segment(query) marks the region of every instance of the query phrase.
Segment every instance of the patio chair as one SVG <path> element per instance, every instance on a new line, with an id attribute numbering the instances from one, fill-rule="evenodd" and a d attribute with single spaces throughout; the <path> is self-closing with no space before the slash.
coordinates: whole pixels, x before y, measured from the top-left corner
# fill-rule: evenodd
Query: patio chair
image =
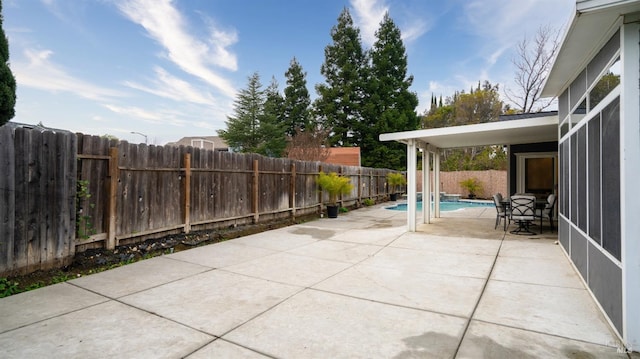
<path id="1" fill-rule="evenodd" d="M 493 197 L 497 212 L 496 216 L 496 220 L 494 228 L 494 231 L 500 223 L 500 221 L 504 219 L 504 232 L 507 228 L 507 222 L 508 220 L 510 225 L 510 217 L 508 211 L 505 207 L 503 203 L 503 198 L 501 193 L 496 193 Z"/>
<path id="2" fill-rule="evenodd" d="M 515 221 L 519 227 L 509 233 L 523 235 L 535 235 L 535 233 L 531 232 L 529 228 L 530 224 L 536 220 L 535 205 L 536 200 L 535 196 L 513 195 L 511 198 L 511 220 Z"/>
<path id="3" fill-rule="evenodd" d="M 552 233 L 554 228 L 553 217 L 553 211 L 555 207 L 556 200 L 556 196 L 554 194 L 550 194 L 547 198 L 546 203 L 544 207 L 536 210 L 536 215 L 540 220 L 540 233 L 542 233 L 542 228 L 543 220 L 545 217 L 549 219 Z"/>

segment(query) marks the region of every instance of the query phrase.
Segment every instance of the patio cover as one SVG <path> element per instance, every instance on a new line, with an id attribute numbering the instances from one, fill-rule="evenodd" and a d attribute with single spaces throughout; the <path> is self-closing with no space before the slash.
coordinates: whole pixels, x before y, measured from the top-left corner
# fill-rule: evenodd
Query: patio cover
<path id="1" fill-rule="evenodd" d="M 553 115 L 543 114 L 539 117 L 528 118 L 460 126 L 409 131 L 380 134 L 380 141 L 395 141 L 407 144 L 407 217 L 408 231 L 416 231 L 417 194 L 416 185 L 417 162 L 416 157 L 418 149 L 422 150 L 423 163 L 430 163 L 433 154 L 433 166 L 434 176 L 433 193 L 439 193 L 439 153 L 441 149 L 458 148 L 491 145 L 507 145 L 558 141 L 558 116 L 554 113 Z M 423 172 L 423 198 L 429 199 L 430 179 L 430 170 Z M 430 223 L 431 213 L 431 207 L 426 204 L 423 208 L 423 223 Z M 434 196 L 434 216 L 439 218 L 439 195 Z"/>

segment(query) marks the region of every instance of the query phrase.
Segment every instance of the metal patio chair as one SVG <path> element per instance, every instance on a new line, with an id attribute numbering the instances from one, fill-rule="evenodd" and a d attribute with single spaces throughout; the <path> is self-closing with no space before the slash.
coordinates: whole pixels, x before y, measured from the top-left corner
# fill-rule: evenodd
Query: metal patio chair
<path id="1" fill-rule="evenodd" d="M 507 209 L 503 203 L 503 198 L 501 193 L 495 193 L 493 197 L 495 206 L 497 211 L 495 224 L 494 229 L 497 229 L 497 227 L 500 223 L 501 220 L 504 220 L 504 232 L 507 228 L 507 220 L 510 225 L 510 216 Z"/>
<path id="2" fill-rule="evenodd" d="M 535 235 L 535 233 L 531 232 L 529 228 L 530 224 L 535 221 L 536 217 L 535 206 L 536 198 L 535 196 L 517 195 L 513 195 L 511 198 L 511 220 L 515 221 L 519 227 L 509 233 L 523 235 Z"/>

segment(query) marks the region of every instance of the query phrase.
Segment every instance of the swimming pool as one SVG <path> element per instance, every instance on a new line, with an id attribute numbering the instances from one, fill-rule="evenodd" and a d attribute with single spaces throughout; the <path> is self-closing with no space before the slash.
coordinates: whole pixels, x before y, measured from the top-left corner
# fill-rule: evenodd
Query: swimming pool
<path id="1" fill-rule="evenodd" d="M 440 211 L 453 211 L 462 209 L 467 208 L 490 208 L 494 206 L 494 202 L 460 201 L 441 201 L 440 204 Z M 384 208 L 391 210 L 404 211 L 408 210 L 407 209 L 407 203 L 401 203 L 396 205 Z M 422 202 L 417 202 L 417 210 L 420 211 L 422 210 Z M 432 206 L 433 209 L 433 203 Z"/>

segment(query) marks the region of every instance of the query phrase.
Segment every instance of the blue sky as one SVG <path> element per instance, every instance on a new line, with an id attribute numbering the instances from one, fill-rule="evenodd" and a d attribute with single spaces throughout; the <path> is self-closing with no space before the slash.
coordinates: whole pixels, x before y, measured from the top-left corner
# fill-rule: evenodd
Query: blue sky
<path id="1" fill-rule="evenodd" d="M 15 122 L 35 124 L 41 122 L 46 126 L 97 135 L 109 134 L 131 142 L 144 142 L 144 137 L 130 132 L 139 132 L 148 136 L 149 143 L 163 144 L 188 136 L 217 135 L 216 130 L 225 128 L 226 117 L 233 114 L 233 102 L 238 90 L 246 87 L 248 76 L 257 71 L 265 88 L 274 76 L 283 91 L 286 82 L 284 74 L 294 56 L 307 73 L 307 85 L 312 97 L 316 98 L 315 85 L 324 81 L 320 73 L 325 47 L 331 43 L 330 32 L 343 8 L 347 7 L 360 30 L 364 48 L 370 48 L 383 13 L 387 10 L 402 32 L 408 56 L 409 72 L 415 77 L 412 89 L 420 97 L 419 114 L 428 108 L 432 93 L 446 97 L 457 90 L 468 89 L 480 80 L 500 84 L 501 90 L 512 85 L 514 70 L 511 62 L 516 44 L 526 36 L 533 36 L 540 25 L 551 25 L 563 32 L 576 3 L 569 0 L 207 0 L 3 0 L 4 29 L 10 43 L 10 65 L 18 84 Z"/>

